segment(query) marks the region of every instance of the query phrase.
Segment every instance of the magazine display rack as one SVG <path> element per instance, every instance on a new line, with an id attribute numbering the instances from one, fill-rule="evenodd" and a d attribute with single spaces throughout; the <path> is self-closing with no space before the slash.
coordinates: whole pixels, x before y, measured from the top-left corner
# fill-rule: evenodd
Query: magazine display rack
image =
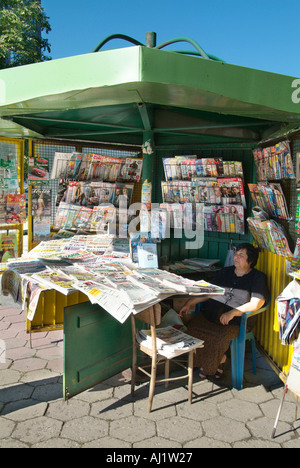
<path id="1" fill-rule="evenodd" d="M 196 204 L 200 203 L 204 204 L 204 231 L 211 231 L 244 234 L 244 210 L 246 206 L 243 178 L 242 164 L 237 161 L 225 161 L 221 158 L 210 159 L 206 158 L 199 159 L 195 156 L 176 156 L 172 158 L 164 158 L 163 162 L 166 181 L 161 182 L 163 205 L 171 214 L 171 227 L 176 227 L 176 218 L 183 217 L 186 210 L 192 211 L 192 218 L 197 209 Z"/>
<path id="2" fill-rule="evenodd" d="M 131 202 L 135 183 L 140 181 L 143 162 L 142 159 L 129 157 L 111 157 L 100 154 L 72 152 L 67 153 L 55 152 L 51 172 L 48 158 L 34 156 L 34 166 L 28 178 L 37 184 L 37 177 L 40 176 L 40 185 L 31 191 L 31 200 L 33 223 L 33 242 L 39 242 L 50 237 L 51 223 L 51 190 L 46 184 L 49 179 L 59 181 L 55 203 L 56 207 L 53 231 L 67 230 L 74 234 L 79 230 L 92 233 L 107 232 L 109 223 L 117 223 L 117 209 L 121 206 L 127 209 Z M 44 165 L 38 168 L 37 164 Z"/>
<path id="3" fill-rule="evenodd" d="M 24 193 L 24 186 L 23 182 L 24 178 L 24 146 L 23 141 L 19 140 L 5 138 L 1 138 L 0 141 L 0 267 L 1 273 L 6 267 L 6 262 L 10 259 L 20 256 L 22 252 L 23 240 L 23 225 L 26 221 L 26 196 Z"/>
<path id="4" fill-rule="evenodd" d="M 249 229 L 258 245 L 272 252 L 285 257 L 291 257 L 292 255 L 284 228 L 279 221 L 291 221 L 291 219 L 283 189 L 279 180 L 289 179 L 295 179 L 289 141 L 283 141 L 271 147 L 259 148 L 253 151 L 257 180 L 257 184 L 248 184 L 249 189 L 252 199 L 257 207 L 262 210 L 263 216 L 251 217 L 247 219 Z"/>

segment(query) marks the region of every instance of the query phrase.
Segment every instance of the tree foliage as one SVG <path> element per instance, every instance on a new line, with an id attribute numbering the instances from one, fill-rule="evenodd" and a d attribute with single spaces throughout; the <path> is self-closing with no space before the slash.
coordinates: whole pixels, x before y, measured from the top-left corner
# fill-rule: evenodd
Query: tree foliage
<path id="1" fill-rule="evenodd" d="M 0 68 L 6 68 L 38 62 L 51 59 L 45 54 L 50 53 L 50 45 L 47 39 L 42 37 L 43 32 L 49 33 L 51 30 L 49 20 L 40 4 L 40 0 L 0 0 Z"/>

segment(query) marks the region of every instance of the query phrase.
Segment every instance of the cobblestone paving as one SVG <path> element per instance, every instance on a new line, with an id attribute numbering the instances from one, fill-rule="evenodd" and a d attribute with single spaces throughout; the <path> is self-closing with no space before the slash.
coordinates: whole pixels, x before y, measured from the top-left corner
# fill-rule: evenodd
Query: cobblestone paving
<path id="1" fill-rule="evenodd" d="M 219 385 L 208 381 L 195 381 L 193 405 L 189 405 L 187 398 L 187 387 L 180 385 L 166 390 L 161 386 L 157 386 L 152 413 L 147 412 L 148 384 L 142 383 L 138 386 L 135 398 L 130 396 L 130 370 L 126 371 L 65 402 L 62 397 L 62 373 L 63 335 L 62 331 L 32 334 L 32 350 L 29 345 L 29 337 L 24 330 L 25 318 L 19 307 L 0 295 L 0 448 L 168 448 L 300 448 L 300 417 L 295 419 L 297 404 L 292 394 L 286 397 L 275 438 L 270 438 L 283 389 L 282 384 L 263 358 L 258 355 L 258 371 L 256 376 L 252 376 L 250 359 L 246 361 L 245 388 L 239 392 L 230 388 L 230 379 Z"/>

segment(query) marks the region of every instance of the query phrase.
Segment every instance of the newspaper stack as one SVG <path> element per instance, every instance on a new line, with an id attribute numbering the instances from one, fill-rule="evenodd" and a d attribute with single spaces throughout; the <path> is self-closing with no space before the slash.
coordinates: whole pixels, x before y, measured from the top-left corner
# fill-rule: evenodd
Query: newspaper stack
<path id="1" fill-rule="evenodd" d="M 157 350 L 160 355 L 170 359 L 197 348 L 202 348 L 205 343 L 201 340 L 197 339 L 178 330 L 170 326 L 168 327 L 156 329 L 156 333 L 157 337 L 156 340 Z M 140 330 L 136 336 L 137 341 L 144 347 L 150 350 L 152 349 L 152 339 L 150 330 Z"/>

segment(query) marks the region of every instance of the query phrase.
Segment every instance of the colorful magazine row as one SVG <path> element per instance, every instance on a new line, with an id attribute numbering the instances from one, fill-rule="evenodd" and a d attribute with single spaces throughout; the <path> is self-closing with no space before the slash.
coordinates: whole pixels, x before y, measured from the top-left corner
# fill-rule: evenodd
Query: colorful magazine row
<path id="1" fill-rule="evenodd" d="M 244 209 L 242 205 L 220 206 L 216 205 L 216 206 L 211 205 L 204 207 L 204 230 L 207 231 L 225 232 L 230 233 L 245 234 L 244 225 Z"/>
<path id="2" fill-rule="evenodd" d="M 182 229 L 182 226 L 192 230 L 199 229 L 203 229 L 204 231 L 227 232 L 240 234 L 244 234 L 244 207 L 241 205 L 228 205 L 224 206 L 216 205 L 207 205 L 203 206 L 203 211 L 197 209 L 198 205 L 189 203 L 181 204 L 168 204 L 167 203 L 159 205 L 166 210 L 169 216 L 170 227 L 176 229 Z"/>
<path id="3" fill-rule="evenodd" d="M 224 205 L 231 204 L 242 205 L 246 208 L 246 202 L 242 177 L 228 178 L 201 178 L 193 177 L 191 181 L 171 181 L 161 182 L 162 193 L 163 201 L 166 203 L 203 203 Z"/>
<path id="4" fill-rule="evenodd" d="M 65 179 L 61 179 L 56 200 L 57 207 L 61 201 L 70 204 L 92 208 L 103 203 L 109 203 L 117 207 L 121 206 L 124 207 L 129 207 L 131 202 L 134 184 L 117 182 L 115 183 L 103 182 L 99 181 L 91 182 L 69 181 Z"/>
<path id="5" fill-rule="evenodd" d="M 257 184 L 248 184 L 249 189 L 251 196 L 253 200 L 256 204 L 258 206 L 268 213 L 271 217 L 275 217 L 280 219 L 289 220 L 289 214 L 286 201 L 281 185 L 278 183 L 259 183 Z"/>
<path id="6" fill-rule="evenodd" d="M 233 177 L 243 177 L 242 163 L 238 161 L 225 161 L 221 158 L 203 158 L 199 159 L 197 155 L 191 155 L 187 156 L 176 156 L 172 158 L 163 158 L 163 163 L 166 181 L 177 180 L 190 180 L 194 177 L 216 177 L 220 176 Z"/>
<path id="7" fill-rule="evenodd" d="M 140 227 L 141 232 L 151 232 L 153 238 L 165 238 L 168 234 L 168 227 L 179 229 L 185 228 L 194 230 L 198 227 L 207 231 L 228 232 L 244 234 L 244 207 L 241 205 L 207 205 L 203 206 L 203 210 L 197 210 L 198 204 L 187 203 L 183 204 L 171 203 L 163 203 L 158 210 L 147 211 L 145 217 L 142 209 L 139 215 Z M 83 207 L 61 202 L 58 208 L 53 226 L 54 230 L 82 230 L 100 233 L 114 232 L 119 219 L 122 213 L 118 212 L 114 206 L 104 204 L 93 208 Z M 126 219 L 122 221 L 126 229 L 132 216 L 125 211 Z M 202 213 L 201 218 L 199 218 L 198 212 Z"/>
<path id="8" fill-rule="evenodd" d="M 98 180 L 112 182 L 120 181 L 123 182 L 139 182 L 141 176 L 143 163 L 142 159 L 127 157 L 120 158 L 91 153 L 87 154 L 74 152 L 75 153 L 60 153 L 56 152 L 55 154 L 53 166 L 51 174 L 51 179 L 76 179 L 80 181 Z"/>
<path id="9" fill-rule="evenodd" d="M 15 224 L 26 223 L 26 194 L 7 194 L 5 190 L 0 190 L 0 224 Z"/>
<path id="10" fill-rule="evenodd" d="M 281 256 L 288 257 L 292 257 L 292 253 L 290 249 L 286 235 L 281 225 L 273 220 L 269 220 L 263 221 L 256 218 L 247 218 L 248 226 L 251 233 L 256 242 L 259 246 L 276 254 Z"/>
<path id="11" fill-rule="evenodd" d="M 107 231 L 108 223 L 113 221 L 115 214 L 115 207 L 110 205 L 96 206 L 92 208 L 70 204 L 65 202 L 61 202 L 57 210 L 53 228 L 56 230 L 61 229 L 70 229 L 79 230 L 83 229 L 94 232 L 102 232 Z"/>
<path id="12" fill-rule="evenodd" d="M 253 151 L 253 154 L 255 163 L 257 179 L 258 181 L 280 179 L 286 179 L 295 178 L 289 142 L 285 141 L 279 143 L 274 146 L 265 148 L 258 148 Z"/>

